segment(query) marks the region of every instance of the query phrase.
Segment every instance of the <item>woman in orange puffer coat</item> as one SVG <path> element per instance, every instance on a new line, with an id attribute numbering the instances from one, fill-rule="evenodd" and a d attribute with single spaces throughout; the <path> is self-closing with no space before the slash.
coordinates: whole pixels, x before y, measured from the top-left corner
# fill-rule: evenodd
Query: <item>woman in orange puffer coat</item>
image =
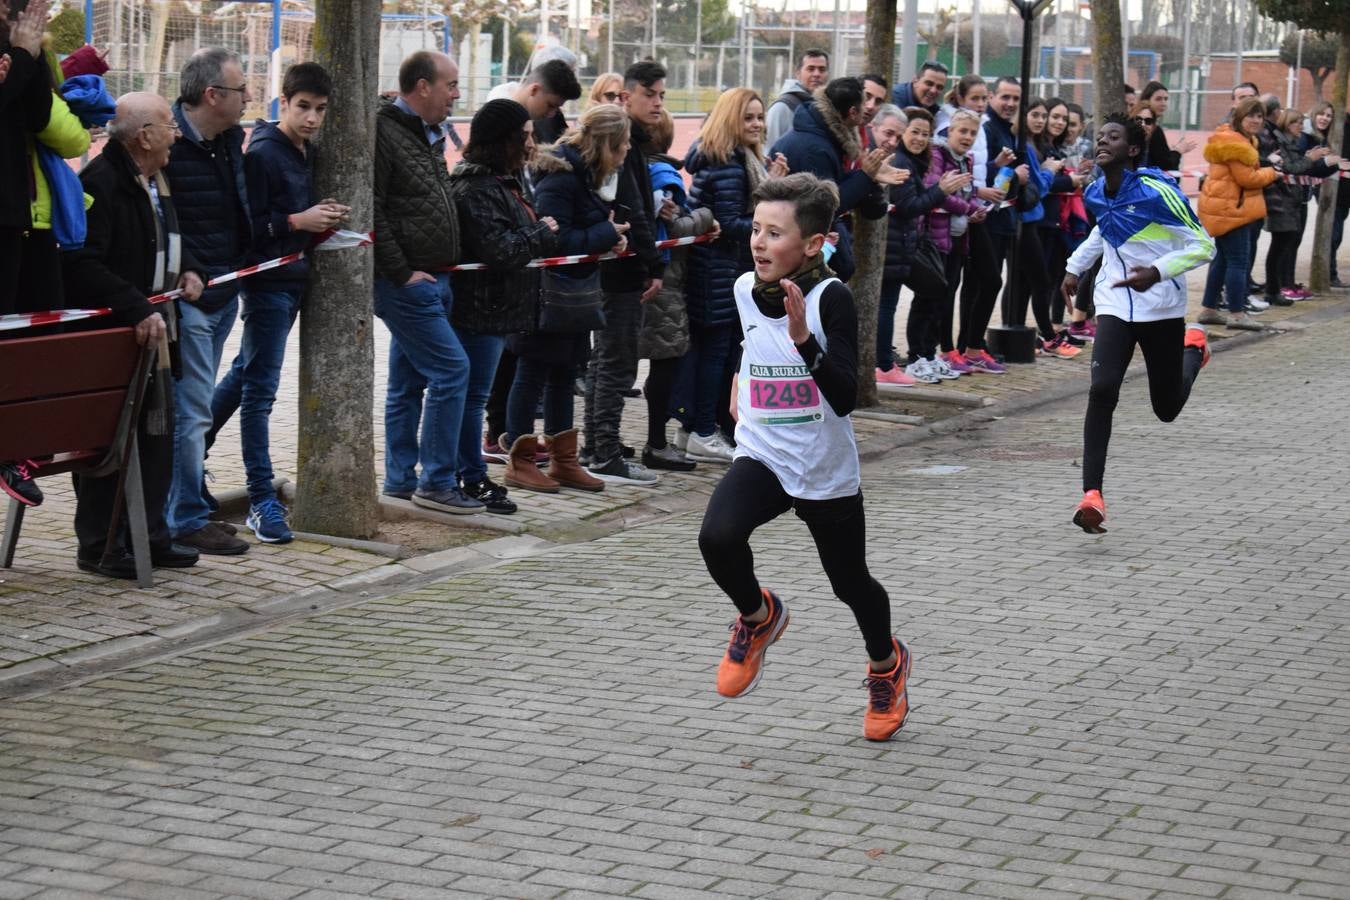
<path id="1" fill-rule="evenodd" d="M 1255 136 L 1264 124 L 1263 105 L 1255 97 L 1236 104 L 1230 124 L 1220 125 L 1206 145 L 1203 155 L 1211 167 L 1202 189 L 1199 205 L 1199 220 L 1215 239 L 1217 253 L 1209 269 L 1199 322 L 1203 324 L 1223 324 L 1231 328 L 1258 330 L 1262 327 L 1245 312 L 1248 262 L 1254 250 L 1247 225 L 1262 220 L 1266 213 L 1263 188 L 1279 176 L 1273 167 L 1260 167 Z M 1221 296 L 1226 291 L 1229 314 L 1226 319 L 1218 310 Z"/>

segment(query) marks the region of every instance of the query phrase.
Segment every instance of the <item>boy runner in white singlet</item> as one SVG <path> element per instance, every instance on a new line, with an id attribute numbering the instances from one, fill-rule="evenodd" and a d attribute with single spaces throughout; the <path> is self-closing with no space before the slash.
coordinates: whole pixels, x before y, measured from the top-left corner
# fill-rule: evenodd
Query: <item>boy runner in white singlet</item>
<path id="1" fill-rule="evenodd" d="M 856 401 L 857 316 L 851 292 L 827 268 L 821 251 L 838 203 L 837 188 L 809 174 L 801 173 L 765 182 L 756 190 L 751 249 L 756 269 L 738 279 L 734 291 L 743 333 L 743 359 L 733 392 L 737 447 L 733 463 L 711 498 L 698 539 L 709 572 L 740 610 L 716 682 L 722 696 L 739 697 L 754 688 L 762 673 L 765 650 L 782 636 L 790 617 L 785 602 L 757 582 L 748 538 L 756 528 L 791 509 L 807 524 L 836 595 L 853 610 L 869 655 L 864 733 L 869 740 L 886 740 L 902 727 L 909 711 L 907 684 L 911 658 L 908 646 L 891 635 L 889 597 L 866 568 L 865 522 L 856 444 L 849 415 Z"/>

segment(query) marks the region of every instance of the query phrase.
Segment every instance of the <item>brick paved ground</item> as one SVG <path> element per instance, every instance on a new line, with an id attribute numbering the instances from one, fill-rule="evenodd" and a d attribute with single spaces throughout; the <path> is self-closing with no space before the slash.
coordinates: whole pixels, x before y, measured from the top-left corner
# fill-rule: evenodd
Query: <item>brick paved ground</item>
<path id="1" fill-rule="evenodd" d="M 111 638 L 138 640 L 210 618 L 253 610 L 261 603 L 357 578 L 397 577 L 387 556 L 307 541 L 280 547 L 255 544 L 244 558 L 207 558 L 196 569 L 156 572 L 157 586 L 145 591 L 130 584 L 78 572 L 74 567 L 75 540 L 71 529 L 75 497 L 67 479 L 49 479 L 42 482 L 48 501 L 29 513 L 14 570 L 0 570 L 0 670 L 40 658 L 62 659 L 73 651 L 93 652 Z M 532 532 L 558 536 L 566 532 L 582 533 L 593 520 L 626 515 L 635 504 L 697 504 L 710 491 L 720 471 L 715 465 L 689 475 L 665 475 L 659 489 L 612 487 L 601 495 L 583 495 L 572 491 L 552 497 L 515 492 L 522 509 L 508 524 Z M 1088 352 L 1073 361 L 1043 360 L 1032 366 L 1017 366 L 1009 376 L 964 378 L 941 390 L 979 396 L 1007 405 L 1083 381 L 1087 372 Z M 272 417 L 273 456 L 279 476 L 294 477 L 296 456 L 298 333 L 293 334 L 281 391 Z M 244 486 L 236 422 L 225 428 L 208 464 L 216 478 L 216 492 Z M 377 465 L 383 466 L 383 398 L 388 334 L 378 327 L 375 402 Z M 855 426 L 865 447 L 885 448 L 910 427 L 880 420 L 855 419 Z M 625 439 L 639 447 L 645 439 L 645 403 L 630 400 L 625 416 Z M 913 393 L 893 395 L 886 402 L 906 401 L 906 409 L 924 416 L 950 415 L 962 407 L 909 401 Z M 1295 306 L 1291 311 L 1271 310 L 1263 319 L 1274 324 L 1290 314 L 1350 300 L 1346 294 Z M 896 341 L 903 349 L 908 292 L 902 298 Z M 1198 308 L 1204 271 L 1191 277 L 1192 306 Z M 470 519 L 496 519 L 486 524 L 503 524 L 501 517 L 446 517 L 453 525 Z M 227 362 L 236 349 L 242 330 L 236 326 L 226 355 Z M 1223 329 L 1211 329 L 1217 340 L 1227 337 Z"/>
<path id="2" fill-rule="evenodd" d="M 1334 493 L 1345 483 L 1350 369 L 1332 365 L 1350 339 L 1350 318 L 1214 357 L 1178 423 L 1157 424 L 1138 379 L 1124 389 L 1107 481 L 1111 534 L 1091 539 L 1071 529 L 1082 398 L 899 451 L 865 469 L 873 567 L 894 598 L 896 627 L 914 648 L 913 717 L 897 741 L 877 746 L 860 739 L 862 652 L 849 616 L 830 596 L 802 527 L 789 517 L 755 539 L 761 574 L 793 603 L 793 621 L 755 694 L 724 702 L 711 689 L 731 607 L 713 589 L 695 550 L 696 510 L 590 543 L 553 547 L 501 565 L 0 706 L 0 897 L 212 898 L 635 897 L 1350 897 L 1350 713 L 1346 713 L 1350 520 Z"/>

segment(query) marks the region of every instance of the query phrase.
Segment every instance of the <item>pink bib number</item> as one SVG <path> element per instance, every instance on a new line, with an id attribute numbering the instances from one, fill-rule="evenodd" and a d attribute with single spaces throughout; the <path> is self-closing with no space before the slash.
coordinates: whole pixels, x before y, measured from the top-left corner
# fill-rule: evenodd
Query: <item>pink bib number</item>
<path id="1" fill-rule="evenodd" d="M 750 365 L 749 402 L 761 423 L 768 425 L 798 424 L 822 420 L 820 391 L 805 365 L 779 366 Z"/>

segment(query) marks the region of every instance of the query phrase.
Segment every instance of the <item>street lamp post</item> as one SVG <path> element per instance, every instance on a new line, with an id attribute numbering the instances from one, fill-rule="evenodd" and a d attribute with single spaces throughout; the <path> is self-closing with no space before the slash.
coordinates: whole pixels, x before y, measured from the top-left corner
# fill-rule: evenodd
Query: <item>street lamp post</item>
<path id="1" fill-rule="evenodd" d="M 1025 326 L 1026 308 L 1014 300 L 1022 274 L 1019 270 L 1022 227 L 1020 221 L 1015 230 L 1008 260 L 1009 279 L 1004 288 L 1001 306 L 1003 325 L 988 329 L 987 342 L 992 351 L 1002 355 L 1006 361 L 1016 363 L 1032 363 L 1035 358 L 1036 330 Z M 1021 54 L 1021 98 L 1019 103 L 1016 152 L 1018 160 L 1025 160 L 1027 137 L 1025 124 L 1030 92 L 1033 21 L 1050 5 L 1053 0 L 1008 0 L 1023 20 L 1023 42 Z"/>

